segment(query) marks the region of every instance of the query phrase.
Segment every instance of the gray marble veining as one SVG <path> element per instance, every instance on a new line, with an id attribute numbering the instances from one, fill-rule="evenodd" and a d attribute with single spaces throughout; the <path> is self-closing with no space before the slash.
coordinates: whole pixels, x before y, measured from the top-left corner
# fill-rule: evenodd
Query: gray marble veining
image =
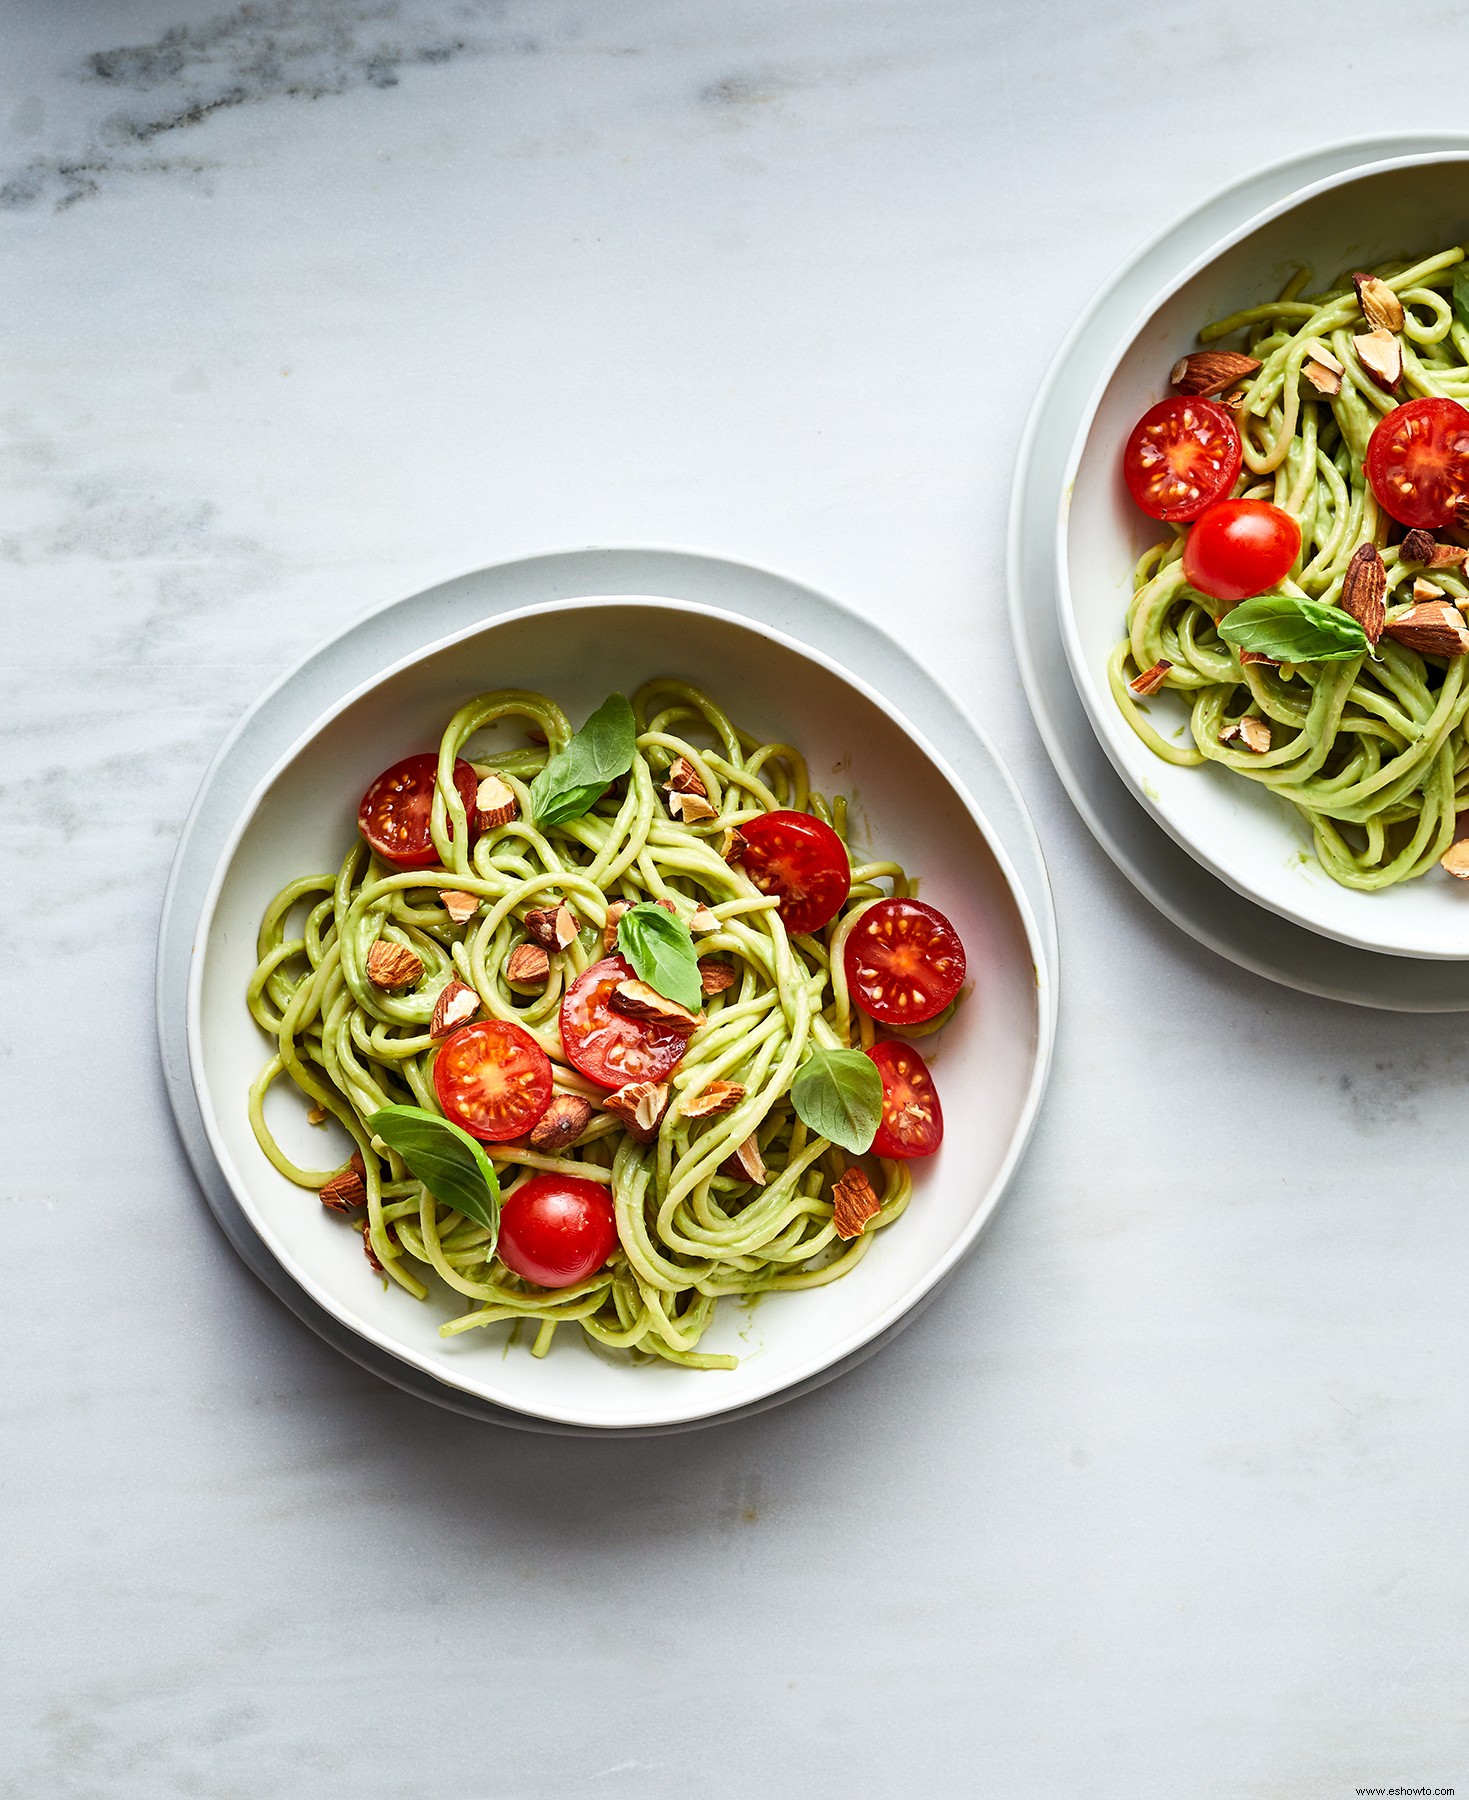
<path id="1" fill-rule="evenodd" d="M 6 1384 L 0 1452 L 6 1579 L 0 1791 L 18 1796 L 342 1797 L 959 1796 L 1331 1800 L 1369 1783 L 1469 1787 L 1465 1710 L 1465 1209 L 1458 1148 L 1469 1066 L 1462 1021 L 1357 1012 L 1268 988 L 1179 937 L 1111 870 L 1059 793 L 1020 697 L 1000 600 L 1004 514 L 1017 435 L 1047 356 L 1095 284 L 1129 248 L 1213 183 L 1324 136 L 1408 123 L 1427 89 L 1380 74 L 1384 29 L 1453 68 L 1467 27 L 1429 0 L 1264 19 L 1160 4 L 898 0 L 696 3 L 85 0 L 9 10 L 0 76 L 0 228 L 6 373 L 0 393 L 0 582 L 12 674 L 0 720 L 0 833 L 13 869 L 0 943 L 5 1039 Z M 330 1353 L 252 1283 L 204 1213 L 171 1132 L 151 1041 L 151 941 L 173 841 L 210 752 L 252 697 L 311 644 L 371 606 L 461 570 L 538 548 L 611 541 L 685 543 L 787 569 L 899 628 L 985 719 L 1034 807 L 1057 885 L 1063 937 L 1063 1047 L 1036 1147 L 984 1249 L 909 1334 L 839 1385 L 767 1417 L 678 1440 L 586 1445 L 495 1432 L 411 1402 Z"/>

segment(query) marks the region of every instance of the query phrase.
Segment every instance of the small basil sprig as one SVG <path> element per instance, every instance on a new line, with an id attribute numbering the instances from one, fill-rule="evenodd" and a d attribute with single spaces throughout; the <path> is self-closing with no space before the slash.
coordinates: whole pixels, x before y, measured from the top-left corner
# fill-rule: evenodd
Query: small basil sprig
<path id="1" fill-rule="evenodd" d="M 490 1234 L 490 1250 L 494 1248 L 499 1226 L 499 1182 L 488 1155 L 474 1138 L 452 1122 L 416 1106 L 391 1105 L 375 1112 L 366 1120 L 371 1130 L 404 1160 L 410 1171 L 434 1198 L 484 1227 Z"/>
<path id="2" fill-rule="evenodd" d="M 1220 636 L 1238 649 L 1263 654 L 1277 661 L 1314 662 L 1345 660 L 1368 653 L 1371 645 L 1361 625 L 1345 611 L 1312 601 L 1281 595 L 1265 595 L 1241 603 L 1224 616 L 1218 627 Z"/>
<path id="3" fill-rule="evenodd" d="M 801 1067 L 791 1085 L 791 1100 L 797 1114 L 811 1131 L 853 1153 L 862 1153 L 870 1148 L 881 1120 L 882 1100 L 882 1079 L 874 1062 L 860 1050 L 816 1050 Z"/>
<path id="4" fill-rule="evenodd" d="M 534 780 L 530 789 L 531 810 L 536 825 L 545 827 L 583 816 L 604 793 L 610 783 L 630 770 L 635 755 L 636 727 L 630 703 L 621 693 L 614 693 L 592 714 L 563 751 L 551 759 Z"/>
<path id="5" fill-rule="evenodd" d="M 703 997 L 697 954 L 687 925 L 654 902 L 640 902 L 621 915 L 617 932 L 618 949 L 634 969 L 636 975 L 663 996 L 694 1012 L 702 1009 Z"/>
<path id="6" fill-rule="evenodd" d="M 1469 328 L 1469 264 L 1461 264 L 1456 268 L 1451 289 L 1453 311 L 1460 323 Z"/>

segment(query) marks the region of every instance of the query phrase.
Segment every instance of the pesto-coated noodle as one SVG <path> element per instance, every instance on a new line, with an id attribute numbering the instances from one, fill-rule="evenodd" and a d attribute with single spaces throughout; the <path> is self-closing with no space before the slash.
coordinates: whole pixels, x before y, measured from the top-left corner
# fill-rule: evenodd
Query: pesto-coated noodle
<path id="1" fill-rule="evenodd" d="M 1138 563 L 1126 637 L 1108 667 L 1113 696 L 1139 737 L 1158 755 L 1179 766 L 1215 761 L 1292 802 L 1310 822 L 1319 861 L 1335 880 L 1354 889 L 1379 889 L 1428 871 L 1451 844 L 1469 780 L 1467 659 L 1426 655 L 1383 636 L 1377 657 L 1292 665 L 1242 660 L 1215 628 L 1223 609 L 1188 586 L 1181 561 L 1187 526 L 1177 526 Z M 1469 334 L 1447 293 L 1466 252 L 1456 246 L 1422 260 L 1376 270 L 1403 302 L 1403 381 L 1394 398 L 1365 371 L 1352 339 L 1368 330 L 1350 277 L 1319 294 L 1304 295 L 1310 271 L 1301 270 L 1275 302 L 1255 306 L 1205 327 L 1201 344 L 1236 338 L 1261 364 L 1236 411 L 1245 463 L 1234 493 L 1270 501 L 1292 514 L 1302 528 L 1302 555 L 1278 592 L 1338 606 L 1348 562 L 1360 544 L 1376 544 L 1386 567 L 1388 625 L 1412 605 L 1411 586 L 1423 568 L 1400 555 L 1401 528 L 1379 507 L 1363 469 L 1369 440 L 1378 420 L 1403 400 L 1432 395 L 1469 403 Z M 1172 664 L 1163 686 L 1189 698 L 1192 745 L 1167 740 L 1156 730 L 1127 684 L 1162 661 Z M 1271 746 L 1261 754 L 1221 741 L 1221 731 L 1245 711 L 1270 722 Z M 1343 367 L 1340 394 L 1328 399 L 1301 374 L 1315 344 L 1323 345 Z M 1462 568 L 1434 569 L 1432 579 L 1451 602 L 1466 595 Z M 1436 535 L 1462 544 L 1458 532 Z"/>
<path id="2" fill-rule="evenodd" d="M 816 1286 L 839 1278 L 867 1253 L 874 1232 L 905 1210 L 911 1183 L 902 1161 L 873 1164 L 882 1208 L 864 1233 L 846 1242 L 836 1234 L 830 1188 L 852 1159 L 806 1129 L 789 1104 L 789 1085 L 809 1047 L 870 1046 L 873 1024 L 849 1004 L 841 952 L 852 923 L 883 892 L 911 893 L 900 866 L 880 860 L 853 866 L 850 900 L 824 932 L 789 939 L 770 898 L 720 854 L 726 830 L 772 809 L 810 810 L 846 838 L 845 802 L 812 794 L 800 752 L 742 733 L 704 693 L 676 679 L 655 679 L 633 698 L 637 748 L 630 774 L 583 816 L 540 830 L 531 815 L 530 781 L 573 735 L 561 708 L 542 695 L 513 690 L 477 697 L 453 716 L 441 743 L 432 832 L 442 868 L 394 869 L 358 840 L 337 871 L 288 884 L 265 911 L 248 999 L 253 1016 L 277 1045 L 250 1092 L 250 1121 L 275 1168 L 306 1189 L 322 1189 L 339 1171 L 303 1169 L 279 1146 L 264 1117 L 265 1093 L 282 1073 L 350 1135 L 365 1165 L 366 1240 L 388 1276 L 418 1299 L 429 1293 L 418 1272 L 431 1272 L 473 1305 L 441 1328 L 447 1335 L 504 1320 L 537 1320 L 535 1354 L 545 1354 L 557 1325 L 573 1322 L 599 1344 L 695 1367 L 733 1367 L 736 1359 L 698 1351 L 719 1297 Z M 696 947 L 734 965 L 734 984 L 706 1001 L 704 1021 L 670 1079 L 672 1098 L 654 1143 L 637 1143 L 611 1113 L 597 1113 L 573 1147 L 548 1155 L 512 1144 L 487 1144 L 507 1198 L 536 1173 L 556 1170 L 610 1185 L 621 1247 L 605 1267 L 570 1288 L 537 1289 L 486 1253 L 489 1231 L 434 1199 L 365 1124 L 380 1106 L 403 1102 L 438 1112 L 429 1025 L 438 993 L 452 979 L 475 988 L 485 1017 L 515 1021 L 551 1058 L 557 1091 L 598 1103 L 607 1094 L 569 1064 L 557 1023 L 564 990 L 602 954 L 608 902 L 670 899 L 684 916 L 703 903 L 718 921 Z M 529 999 L 506 984 L 505 962 L 525 939 L 524 914 L 563 901 L 574 911 L 580 936 L 554 955 L 545 989 Z M 517 795 L 519 816 L 470 840 L 452 768 L 466 749 L 478 773 L 499 775 Z M 695 767 L 717 816 L 691 825 L 668 815 L 658 785 L 679 756 Z M 380 936 L 413 949 L 425 970 L 411 993 L 387 993 L 366 978 L 366 955 Z M 743 1084 L 745 1096 L 723 1116 L 689 1121 L 683 1109 L 714 1080 Z M 469 741 L 506 719 L 544 736 L 546 743 L 485 755 Z M 769 1177 L 763 1188 L 722 1172 L 727 1159 L 753 1133 Z M 446 889 L 477 896 L 480 913 L 456 925 L 438 896 Z"/>

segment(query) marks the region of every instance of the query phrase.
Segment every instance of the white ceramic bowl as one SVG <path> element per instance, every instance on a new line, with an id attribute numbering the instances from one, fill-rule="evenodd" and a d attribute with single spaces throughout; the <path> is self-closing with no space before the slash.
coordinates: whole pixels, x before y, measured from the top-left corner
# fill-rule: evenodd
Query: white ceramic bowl
<path id="1" fill-rule="evenodd" d="M 605 598 L 531 607 L 431 645 L 347 696 L 293 747 L 254 793 L 221 858 L 205 905 L 189 989 L 190 1068 L 212 1147 L 245 1213 L 274 1257 L 313 1298 L 361 1336 L 448 1384 L 525 1414 L 607 1429 L 678 1423 L 745 1405 L 801 1381 L 849 1355 L 909 1312 L 970 1248 L 994 1207 L 1024 1146 L 1045 1081 L 1050 1015 L 1035 924 L 1012 871 L 974 805 L 939 756 L 868 687 L 814 650 L 732 615 L 674 600 Z M 443 1339 L 437 1330 L 464 1302 L 441 1292 L 422 1304 L 372 1278 L 355 1233 L 274 1170 L 257 1147 L 246 1118 L 245 1091 L 270 1049 L 243 1004 L 259 916 L 270 897 L 295 874 L 336 867 L 355 830 L 355 804 L 372 776 L 409 749 L 433 746 L 452 711 L 475 693 L 509 685 L 546 690 L 579 722 L 614 688 L 628 692 L 656 673 L 679 673 L 706 686 L 753 730 L 793 740 L 808 754 L 814 784 L 852 797 L 857 828 L 923 878 L 923 893 L 953 918 L 967 947 L 974 989 L 931 1057 L 945 1104 L 946 1144 L 932 1161 L 916 1165 L 914 1202 L 850 1276 L 823 1289 L 766 1297 L 754 1310 L 727 1303 L 704 1345 L 740 1356 L 737 1370 L 701 1372 L 598 1355 L 570 1328 L 543 1361 L 504 1346 L 504 1326 Z M 329 1161 L 320 1132 L 306 1126 L 300 1098 L 279 1083 L 271 1113 L 285 1143 L 317 1167 Z"/>
<path id="2" fill-rule="evenodd" d="M 1202 323 L 1274 296 L 1296 266 L 1306 261 L 1323 281 L 1346 269 L 1469 239 L 1469 155 L 1438 154 L 1371 163 L 1306 188 L 1256 216 L 1196 261 L 1148 307 L 1116 354 L 1080 424 L 1063 488 L 1057 538 L 1058 590 L 1062 632 L 1071 668 L 1093 728 L 1111 761 L 1138 798 L 1182 847 L 1237 891 L 1313 931 L 1360 947 L 1404 956 L 1459 960 L 1469 958 L 1469 889 L 1461 883 L 1431 875 L 1375 894 L 1346 889 L 1329 879 L 1314 857 L 1308 825 L 1285 801 L 1215 765 L 1180 769 L 1154 756 L 1124 721 L 1108 691 L 1106 663 L 1123 630 L 1134 562 L 1158 532 L 1130 501 L 1119 471 L 1122 446 L 1138 416 L 1167 392 L 1167 373 L 1176 358 L 1194 347 Z M 1147 703 L 1158 728 L 1187 741 L 1186 708 L 1179 697 L 1163 693 Z"/>

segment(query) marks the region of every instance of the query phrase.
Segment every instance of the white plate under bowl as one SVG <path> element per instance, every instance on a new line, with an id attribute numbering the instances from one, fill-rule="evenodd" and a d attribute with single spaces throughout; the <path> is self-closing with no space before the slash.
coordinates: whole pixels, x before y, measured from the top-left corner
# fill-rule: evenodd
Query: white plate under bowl
<path id="1" fill-rule="evenodd" d="M 1238 892 L 1301 926 L 1359 948 L 1398 956 L 1459 961 L 1469 958 L 1469 891 L 1460 883 L 1431 876 L 1371 894 L 1334 883 L 1317 862 L 1306 822 L 1286 801 L 1215 764 L 1183 769 L 1154 756 L 1119 713 L 1108 688 L 1106 662 L 1122 633 L 1136 559 L 1158 534 L 1129 498 L 1120 473 L 1121 448 L 1139 415 L 1167 392 L 1167 372 L 1178 357 L 1194 347 L 1204 322 L 1274 297 L 1298 264 L 1309 264 L 1322 282 L 1344 270 L 1442 247 L 1469 238 L 1469 152 L 1391 158 L 1324 177 L 1238 224 L 1185 268 L 1145 307 L 1107 368 L 1081 418 L 1062 486 L 1056 548 L 1061 629 L 1076 683 L 1099 742 L 1126 783 L 1176 842 Z M 1189 743 L 1186 706 L 1166 692 L 1146 704 L 1163 734 Z"/>
<path id="2" fill-rule="evenodd" d="M 979 811 L 938 753 L 856 676 L 781 633 L 706 607 L 658 597 L 594 597 L 506 614 L 418 651 L 349 694 L 314 725 L 256 789 L 220 859 L 205 905 L 189 991 L 189 1055 L 194 1085 L 214 1154 L 251 1224 L 284 1269 L 320 1305 L 351 1330 L 439 1381 L 516 1412 L 596 1428 L 659 1427 L 745 1407 L 850 1356 L 917 1305 L 972 1244 L 996 1203 L 1027 1136 L 1044 1084 L 1052 1016 L 1041 937 L 1019 882 Z M 628 691 L 662 672 L 704 683 L 752 730 L 795 741 L 808 753 L 814 784 L 852 796 L 857 828 L 924 878 L 923 892 L 953 917 L 968 948 L 978 990 L 937 1042 L 933 1064 L 949 1104 L 944 1152 L 916 1170 L 914 1204 L 849 1277 L 824 1289 L 766 1297 L 754 1310 L 726 1304 L 704 1344 L 742 1357 L 735 1371 L 694 1371 L 600 1355 L 568 1329 L 543 1361 L 504 1347 L 505 1326 L 443 1339 L 437 1327 L 464 1309 L 459 1298 L 437 1293 L 422 1304 L 371 1279 L 356 1236 L 273 1169 L 254 1143 L 244 1095 L 269 1048 L 243 1006 L 258 920 L 270 896 L 297 873 L 335 867 L 354 833 L 355 802 L 373 774 L 407 748 L 432 746 L 452 712 L 472 694 L 505 685 L 549 691 L 579 721 L 615 687 Z M 320 1139 L 291 1114 L 289 1093 L 278 1093 L 276 1114 L 303 1150 Z"/>

